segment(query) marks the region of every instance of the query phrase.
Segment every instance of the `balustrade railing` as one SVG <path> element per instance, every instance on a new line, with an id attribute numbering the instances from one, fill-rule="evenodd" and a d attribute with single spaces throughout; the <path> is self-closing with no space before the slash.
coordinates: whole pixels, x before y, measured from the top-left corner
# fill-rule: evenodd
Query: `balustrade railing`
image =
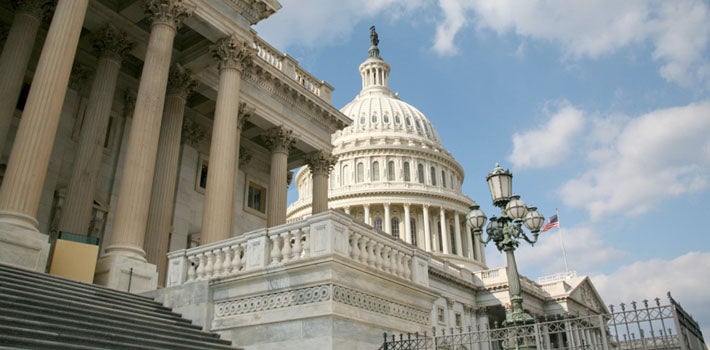
<path id="1" fill-rule="evenodd" d="M 169 268 L 166 286 L 171 287 L 200 280 L 206 280 L 237 275 L 242 272 L 268 268 L 275 266 L 295 263 L 308 258 L 332 254 L 344 257 L 355 263 L 366 265 L 375 270 L 420 284 L 427 284 L 429 280 L 421 275 L 427 272 L 428 261 L 424 252 L 417 253 L 417 249 L 376 231 L 368 226 L 354 220 L 348 215 L 334 211 L 328 211 L 302 220 L 275 227 L 253 231 L 222 241 L 194 248 L 168 253 Z M 413 276 L 413 268 L 418 272 L 417 276 Z"/>

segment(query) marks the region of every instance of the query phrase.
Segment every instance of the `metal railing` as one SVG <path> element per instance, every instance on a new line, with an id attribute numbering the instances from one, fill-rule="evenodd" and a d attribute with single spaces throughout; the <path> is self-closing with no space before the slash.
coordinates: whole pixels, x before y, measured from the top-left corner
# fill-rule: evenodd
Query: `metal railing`
<path id="1" fill-rule="evenodd" d="M 644 300 L 642 309 L 636 302 L 631 302 L 631 308 L 627 308 L 625 304 L 620 304 L 620 310 L 615 312 L 613 306 L 608 307 L 611 313 L 585 316 L 563 315 L 540 319 L 530 324 L 507 327 L 498 327 L 495 323 L 491 329 L 486 325 L 465 328 L 433 329 L 431 334 L 384 334 L 384 340 L 379 350 L 416 350 L 439 349 L 493 350 L 504 349 L 566 349 L 605 350 L 609 349 L 628 350 L 636 349 L 651 350 L 661 349 L 706 350 L 705 342 L 697 323 L 668 293 L 670 304 L 661 306 L 659 297 L 655 299 L 655 305 L 649 305 L 648 301 Z"/>

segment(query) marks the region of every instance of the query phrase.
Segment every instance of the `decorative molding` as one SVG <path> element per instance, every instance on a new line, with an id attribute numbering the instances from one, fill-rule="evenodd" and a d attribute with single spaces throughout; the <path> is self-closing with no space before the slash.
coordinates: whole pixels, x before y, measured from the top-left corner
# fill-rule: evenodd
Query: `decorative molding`
<path id="1" fill-rule="evenodd" d="M 69 82 L 69 86 L 73 89 L 77 90 L 77 91 L 81 90 L 85 83 L 88 79 L 90 75 L 90 69 L 86 66 L 79 63 L 75 63 L 72 68 Z"/>
<path id="2" fill-rule="evenodd" d="M 195 89 L 199 84 L 192 76 L 190 70 L 185 68 L 178 64 L 173 64 L 171 67 L 168 78 L 167 93 L 169 95 L 179 95 L 185 100 Z"/>
<path id="3" fill-rule="evenodd" d="M 113 59 L 119 62 L 132 50 L 134 43 L 128 40 L 128 36 L 127 33 L 116 28 L 112 24 L 107 24 L 96 31 L 93 34 L 92 46 L 97 57 Z"/>
<path id="4" fill-rule="evenodd" d="M 286 183 L 287 181 L 287 186 L 291 186 L 290 185 L 292 182 L 294 176 L 294 172 L 292 171 L 288 171 L 287 174 Z"/>
<path id="5" fill-rule="evenodd" d="M 255 55 L 255 50 L 253 46 L 245 41 L 240 41 L 235 35 L 218 40 L 211 49 L 212 55 L 218 62 L 218 68 L 221 72 L 222 69 L 236 69 L 242 72 L 251 67 L 253 62 L 253 58 Z"/>
<path id="6" fill-rule="evenodd" d="M 263 311 L 279 309 L 301 305 L 330 301 L 340 303 L 383 315 L 390 316 L 424 325 L 430 325 L 430 310 L 406 305 L 390 300 L 342 286 L 331 284 L 323 284 L 314 286 L 248 297 L 215 303 L 214 312 L 216 318 L 222 318 Z"/>
<path id="7" fill-rule="evenodd" d="M 123 93 L 123 113 L 124 117 L 131 117 L 134 111 L 137 95 L 136 97 L 136 92 L 130 89 L 125 89 Z"/>
<path id="8" fill-rule="evenodd" d="M 260 0 L 229 0 L 228 3 L 232 4 L 237 11 L 253 25 L 275 13 L 279 9 L 268 5 L 266 1 Z"/>
<path id="9" fill-rule="evenodd" d="M 253 156 L 252 156 L 251 152 L 242 146 L 240 146 L 239 149 L 239 168 L 241 168 L 247 165 L 251 160 Z"/>
<path id="10" fill-rule="evenodd" d="M 40 20 L 44 17 L 47 12 L 51 12 L 53 10 L 55 1 L 51 0 L 12 0 L 12 5 L 15 10 L 19 13 L 25 13 L 30 15 Z"/>
<path id="11" fill-rule="evenodd" d="M 182 0 L 144 0 L 145 13 L 150 20 L 155 24 L 157 23 L 169 25 L 176 29 L 180 27 L 184 20 L 192 15 L 192 9 L 185 6 Z"/>

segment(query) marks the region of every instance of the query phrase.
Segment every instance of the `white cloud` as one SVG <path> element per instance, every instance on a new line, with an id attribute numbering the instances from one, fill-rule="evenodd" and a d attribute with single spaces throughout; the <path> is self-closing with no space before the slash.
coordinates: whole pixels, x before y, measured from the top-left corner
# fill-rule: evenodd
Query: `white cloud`
<path id="1" fill-rule="evenodd" d="M 559 104 L 547 123 L 539 128 L 523 133 L 515 133 L 512 138 L 513 144 L 513 150 L 508 159 L 515 166 L 521 168 L 541 168 L 555 165 L 563 161 L 575 147 L 572 145 L 578 134 L 584 129 L 585 119 L 583 113 L 565 101 Z"/>
<path id="2" fill-rule="evenodd" d="M 707 59 L 707 49 L 710 38 L 710 11 L 707 4 L 701 0 L 652 1 L 644 0 L 599 0 L 591 1 L 543 0 L 539 1 L 517 0 L 438 0 L 444 17 L 438 26 L 434 46 L 436 51 L 444 55 L 456 52 L 455 37 L 461 29 L 471 24 L 480 29 L 489 29 L 501 34 L 512 32 L 522 37 L 552 42 L 561 45 L 567 59 L 597 58 L 631 45 L 650 42 L 654 47 L 652 58 L 661 62 L 660 75 L 667 80 L 687 87 L 696 83 L 710 85 L 710 64 Z"/>
<path id="3" fill-rule="evenodd" d="M 710 303 L 708 303 L 708 290 L 710 290 L 710 279 L 701 277 L 710 269 L 710 253 L 704 252 L 690 252 L 671 260 L 655 259 L 637 262 L 620 268 L 610 274 L 600 274 L 591 276 L 593 282 L 606 304 L 612 304 L 617 305 L 623 302 L 627 304 L 631 301 L 640 302 L 644 299 L 651 300 L 657 297 L 661 298 L 663 304 L 667 304 L 666 292 L 670 291 L 675 299 L 698 321 L 706 337 L 710 330 Z"/>
<path id="4" fill-rule="evenodd" d="M 702 191 L 710 186 L 710 110 L 710 101 L 686 106 L 657 110 L 633 119 L 621 117 L 598 120 L 593 124 L 599 129 L 590 135 L 605 135 L 596 140 L 588 154 L 590 165 L 582 175 L 563 184 L 560 191 L 561 197 L 567 205 L 586 208 L 594 221 L 607 214 L 618 212 L 628 215 L 638 215 L 653 209 L 663 199 Z"/>
<path id="5" fill-rule="evenodd" d="M 403 15 L 420 8 L 425 4 L 426 0 L 340 0 L 336 1 L 328 0 L 282 0 L 282 9 L 256 26 L 257 33 L 279 49 L 284 49 L 290 46 L 315 47 L 332 44 L 349 36 L 356 24 L 374 17 L 379 14 L 385 14 L 386 18 L 397 19 Z M 367 40 L 367 35 L 363 34 L 363 40 Z"/>

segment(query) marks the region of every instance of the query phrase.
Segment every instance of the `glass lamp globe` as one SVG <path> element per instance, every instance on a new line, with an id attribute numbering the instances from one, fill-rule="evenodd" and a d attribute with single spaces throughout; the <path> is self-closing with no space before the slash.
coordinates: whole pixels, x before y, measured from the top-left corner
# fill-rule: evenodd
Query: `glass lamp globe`
<path id="1" fill-rule="evenodd" d="M 506 206 L 506 212 L 509 217 L 515 220 L 522 219 L 527 214 L 527 209 L 524 202 L 521 200 L 519 195 L 513 195 L 510 200 Z"/>
<path id="2" fill-rule="evenodd" d="M 480 230 L 484 226 L 487 219 L 485 215 L 478 205 L 474 202 L 472 206 L 470 206 L 470 212 L 466 215 L 466 219 L 470 226 L 475 230 Z"/>
<path id="3" fill-rule="evenodd" d="M 512 175 L 509 170 L 503 170 L 497 163 L 495 167 L 486 178 L 492 198 L 493 203 L 496 205 L 509 199 L 512 193 Z"/>
<path id="4" fill-rule="evenodd" d="M 545 219 L 543 215 L 538 212 L 536 207 L 529 207 L 525 216 L 524 222 L 526 227 L 532 232 L 535 233 L 539 231 L 543 224 Z"/>

